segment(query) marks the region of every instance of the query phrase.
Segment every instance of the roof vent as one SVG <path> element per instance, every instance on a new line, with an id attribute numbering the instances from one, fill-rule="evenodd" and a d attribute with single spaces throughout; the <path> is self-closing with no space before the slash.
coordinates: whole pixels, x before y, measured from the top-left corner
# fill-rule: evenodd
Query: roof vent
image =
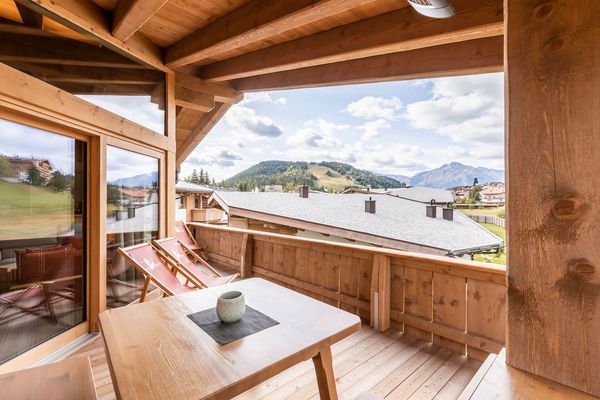
<path id="1" fill-rule="evenodd" d="M 309 194 L 309 187 L 306 185 L 302 185 L 299 190 L 299 194 L 301 198 L 308 198 Z"/>
<path id="2" fill-rule="evenodd" d="M 373 214 L 376 212 L 376 201 L 374 201 L 370 196 L 368 200 L 365 200 L 365 212 Z"/>
<path id="3" fill-rule="evenodd" d="M 426 208 L 426 216 L 432 218 L 436 218 L 436 209 L 437 207 L 433 204 L 435 204 L 435 200 L 432 199 L 430 205 L 427 205 Z"/>
<path id="4" fill-rule="evenodd" d="M 428 17 L 435 18 L 449 18 L 455 14 L 455 10 L 451 3 L 447 0 L 407 0 L 410 5 L 419 13 Z"/>
<path id="5" fill-rule="evenodd" d="M 454 220 L 453 219 L 453 208 L 450 207 L 450 204 L 448 204 L 446 208 L 445 206 L 442 210 L 443 212 L 443 219 L 450 221 Z"/>

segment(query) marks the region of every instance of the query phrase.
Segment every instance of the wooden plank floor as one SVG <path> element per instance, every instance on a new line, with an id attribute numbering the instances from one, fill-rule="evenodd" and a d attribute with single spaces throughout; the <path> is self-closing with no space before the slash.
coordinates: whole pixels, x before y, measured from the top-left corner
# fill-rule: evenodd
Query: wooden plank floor
<path id="1" fill-rule="evenodd" d="M 334 368 L 340 399 L 355 399 L 362 395 L 369 399 L 456 399 L 471 379 L 482 363 L 477 361 L 395 331 L 379 333 L 368 327 L 363 327 L 360 331 L 333 346 Z M 317 383 L 312 362 L 310 360 L 295 366 L 237 397 L 238 400 L 257 399 L 296 399 L 301 400 L 318 399 Z M 100 337 L 75 353 L 72 357 L 90 356 L 99 400 L 107 400 L 115 398 L 101 338 Z"/>

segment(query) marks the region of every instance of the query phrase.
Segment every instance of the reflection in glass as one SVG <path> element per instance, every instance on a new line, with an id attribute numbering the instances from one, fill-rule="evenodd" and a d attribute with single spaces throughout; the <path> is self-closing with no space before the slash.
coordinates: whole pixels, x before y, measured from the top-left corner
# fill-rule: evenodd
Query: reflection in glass
<path id="1" fill-rule="evenodd" d="M 85 211 L 86 143 L 56 134 L 0 119 L 0 363 L 12 358 L 85 320 L 85 235 Z"/>
<path id="2" fill-rule="evenodd" d="M 145 242 L 158 237 L 159 206 L 158 201 L 158 170 L 159 160 L 154 158 L 109 146 L 107 150 L 107 178 L 108 182 L 107 197 L 107 306 L 112 308 L 125 305 L 139 298 L 143 284 L 143 276 L 120 256 L 116 250 L 120 247 L 126 247 Z"/>

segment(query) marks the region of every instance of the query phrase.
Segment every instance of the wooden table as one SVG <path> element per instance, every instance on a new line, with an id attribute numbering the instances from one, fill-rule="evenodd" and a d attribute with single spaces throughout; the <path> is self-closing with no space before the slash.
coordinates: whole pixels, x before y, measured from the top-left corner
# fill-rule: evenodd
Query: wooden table
<path id="1" fill-rule="evenodd" d="M 253 278 L 182 295 L 105 311 L 100 314 L 100 322 L 116 394 L 119 399 L 229 399 L 304 360 L 313 359 L 322 400 L 337 398 L 330 345 L 361 329 L 359 317 L 262 279 Z M 248 305 L 277 320 L 278 325 L 223 346 L 218 344 L 188 318 L 187 314 L 214 307 L 219 294 L 230 290 L 239 290 L 243 292 Z"/>

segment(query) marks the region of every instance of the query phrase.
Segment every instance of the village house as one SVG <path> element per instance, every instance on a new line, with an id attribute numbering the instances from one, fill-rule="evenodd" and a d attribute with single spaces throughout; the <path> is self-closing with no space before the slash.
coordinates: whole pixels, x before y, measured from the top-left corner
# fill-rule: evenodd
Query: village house
<path id="1" fill-rule="evenodd" d="M 346 243 L 359 243 L 421 253 L 451 256 L 461 256 L 500 251 L 504 246 L 503 241 L 462 214 L 451 209 L 433 206 L 427 201 L 420 201 L 392 195 L 350 194 L 332 194 L 309 192 L 305 198 L 295 193 L 268 193 L 215 191 L 209 201 L 209 205 L 223 209 L 228 216 L 228 226 L 265 231 Z M 422 190 L 414 195 L 433 192 Z"/>
<path id="2" fill-rule="evenodd" d="M 51 177 L 54 171 L 53 167 L 49 160 L 45 159 L 34 158 L 14 157 L 6 157 L 16 175 L 18 180 L 23 181 L 27 181 L 29 174 L 29 170 L 33 167 L 38 169 L 43 180 L 48 181 Z"/>
<path id="3" fill-rule="evenodd" d="M 504 205 L 506 196 L 505 195 L 505 187 L 503 183 L 497 183 L 495 184 L 485 185 L 480 192 L 480 201 L 485 204 L 489 204 Z"/>

